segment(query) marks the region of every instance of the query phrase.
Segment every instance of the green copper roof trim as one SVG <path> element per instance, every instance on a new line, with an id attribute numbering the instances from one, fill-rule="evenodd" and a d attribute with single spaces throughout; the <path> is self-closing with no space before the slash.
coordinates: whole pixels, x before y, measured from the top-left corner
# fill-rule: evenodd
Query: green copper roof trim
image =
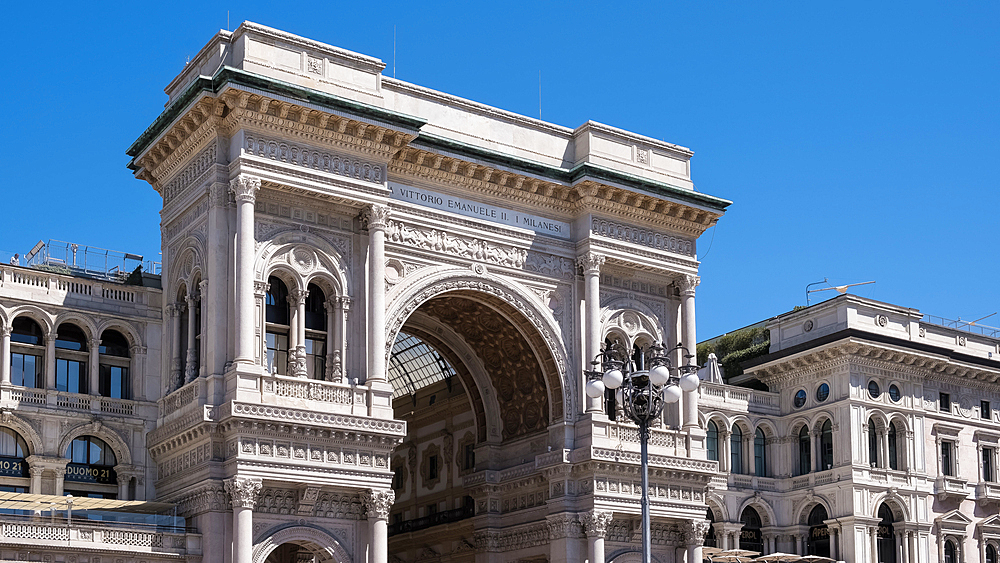
<path id="1" fill-rule="evenodd" d="M 227 66 L 223 66 L 211 79 L 201 76 L 195 79 L 174 102 L 168 106 L 127 150 L 126 154 L 134 159 L 129 164 L 129 168 L 135 170 L 134 158 L 143 152 L 156 137 L 160 135 L 177 116 L 183 113 L 203 91 L 218 93 L 227 83 L 254 88 L 293 99 L 383 122 L 402 129 L 419 130 L 427 120 L 358 102 Z"/>
<path id="2" fill-rule="evenodd" d="M 582 163 L 571 169 L 554 166 L 469 144 L 424 132 L 420 132 L 417 138 L 410 142 L 410 146 L 432 149 L 445 150 L 461 155 L 471 157 L 516 170 L 544 177 L 571 185 L 585 178 L 622 183 L 652 194 L 672 198 L 707 207 L 722 212 L 733 202 L 727 200 L 664 183 L 589 163 Z"/>

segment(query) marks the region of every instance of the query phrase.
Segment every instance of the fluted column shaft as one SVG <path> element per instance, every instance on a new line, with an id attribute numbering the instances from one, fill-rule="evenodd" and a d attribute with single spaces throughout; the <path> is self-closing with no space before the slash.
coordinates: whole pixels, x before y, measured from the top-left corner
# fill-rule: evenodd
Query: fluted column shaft
<path id="1" fill-rule="evenodd" d="M 680 279 L 680 293 L 682 301 L 683 329 L 682 342 L 688 354 L 696 354 L 697 337 L 696 332 L 695 305 L 695 288 L 700 284 L 700 277 L 692 275 L 687 275 Z M 683 412 L 682 419 L 684 428 L 698 427 L 698 389 L 683 392 Z M 684 358 L 683 365 L 689 362 L 696 363 L 696 358 Z"/>
<path id="2" fill-rule="evenodd" d="M 387 378 L 385 362 L 386 341 L 385 332 L 386 328 L 385 319 L 385 229 L 387 228 L 390 211 L 388 207 L 380 205 L 371 205 L 364 211 L 369 233 L 368 266 L 368 338 L 367 377 L 369 381 L 385 382 Z"/>
<path id="3" fill-rule="evenodd" d="M 196 311 L 199 304 L 199 300 L 197 295 L 190 291 L 186 296 L 186 301 L 188 313 L 187 324 L 187 348 L 185 362 L 185 383 L 191 382 L 197 375 L 196 371 L 197 367 L 196 349 L 197 317 Z"/>
<path id="4" fill-rule="evenodd" d="M 254 208 L 256 195 L 260 188 L 260 179 L 245 175 L 241 175 L 231 181 L 230 189 L 234 194 L 237 203 L 237 229 L 236 238 L 237 242 L 235 295 L 236 299 L 235 315 L 236 319 L 236 364 L 252 365 L 255 361 L 254 342 L 254 277 L 253 270 L 255 250 L 254 219 Z"/>
<path id="5" fill-rule="evenodd" d="M 586 345 L 584 361 L 584 369 L 593 369 L 600 370 L 602 366 L 593 366 L 589 364 L 601 353 L 602 335 L 600 323 L 600 268 L 605 261 L 605 257 L 599 254 L 589 253 L 578 258 L 578 263 L 584 272 L 585 294 L 585 322 Z M 593 397 L 585 396 L 587 413 L 598 413 L 602 412 L 603 397 Z"/>
<path id="6" fill-rule="evenodd" d="M 5 326 L 0 329 L 0 384 L 8 386 L 11 382 L 11 336 L 12 328 Z"/>
<path id="7" fill-rule="evenodd" d="M 88 392 L 92 395 L 99 395 L 99 351 L 101 340 L 96 338 L 92 338 L 87 341 L 89 347 L 87 383 L 90 391 L 81 389 L 80 393 Z"/>
<path id="8" fill-rule="evenodd" d="M 173 389 L 179 384 L 182 371 L 181 366 L 181 331 L 180 316 L 185 306 L 180 303 L 170 303 L 165 308 L 170 317 L 171 345 L 171 360 L 170 369 L 171 379 L 167 386 L 168 391 Z"/>
<path id="9" fill-rule="evenodd" d="M 242 477 L 234 477 L 224 481 L 225 488 L 230 497 L 233 508 L 233 554 L 232 563 L 253 563 L 252 555 L 253 535 L 253 509 L 262 486 L 262 480 Z"/>

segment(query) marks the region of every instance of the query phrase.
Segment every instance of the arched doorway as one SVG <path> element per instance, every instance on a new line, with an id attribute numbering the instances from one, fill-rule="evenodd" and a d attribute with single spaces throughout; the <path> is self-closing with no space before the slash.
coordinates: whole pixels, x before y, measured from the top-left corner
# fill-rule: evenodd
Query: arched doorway
<path id="1" fill-rule="evenodd" d="M 708 508 L 706 517 L 709 522 L 709 527 L 702 546 L 717 547 L 717 540 L 714 526 L 715 522 L 715 518 L 714 513 L 711 508 Z"/>
<path id="2" fill-rule="evenodd" d="M 410 313 L 394 335 L 388 362 L 388 378 L 393 387 L 394 418 L 407 422 L 407 437 L 391 457 L 395 501 L 389 513 L 389 553 L 407 561 L 420 557 L 424 548 L 439 553 L 454 547 L 442 543 L 442 529 L 468 547 L 456 561 L 473 560 L 475 501 L 464 486 L 464 476 L 486 469 L 502 470 L 549 451 L 549 425 L 563 414 L 564 399 L 559 370 L 544 338 L 517 307 L 490 293 L 462 289 L 434 295 Z M 541 481 L 537 487 L 527 487 L 512 506 L 496 506 L 490 510 L 506 512 L 545 506 L 549 490 Z"/>
<path id="3" fill-rule="evenodd" d="M 317 553 L 307 545 L 301 545 L 294 543 L 286 543 L 279 546 L 269 554 L 264 563 L 319 563 L 327 561 L 322 555 Z"/>
<path id="4" fill-rule="evenodd" d="M 807 521 L 809 528 L 809 532 L 807 544 L 807 554 L 823 557 L 830 557 L 830 538 L 828 526 L 823 522 L 828 519 L 828 514 L 826 510 L 823 506 L 818 504 L 810 511 Z"/>
<path id="5" fill-rule="evenodd" d="M 763 539 L 761 529 L 762 525 L 759 513 L 752 507 L 748 506 L 744 510 L 741 516 L 741 521 L 743 525 L 740 535 L 740 540 L 739 545 L 740 549 L 755 551 L 763 554 Z"/>
<path id="6" fill-rule="evenodd" d="M 894 530 L 893 526 L 894 518 L 892 511 L 887 504 L 882 503 L 878 511 L 878 518 L 881 520 L 877 529 L 878 559 L 878 563 L 896 563 L 896 551 Z"/>
<path id="7" fill-rule="evenodd" d="M 255 542 L 252 559 L 253 563 L 352 563 L 351 557 L 341 544 L 341 540 L 319 527 L 298 525 L 282 528 L 259 539 Z"/>

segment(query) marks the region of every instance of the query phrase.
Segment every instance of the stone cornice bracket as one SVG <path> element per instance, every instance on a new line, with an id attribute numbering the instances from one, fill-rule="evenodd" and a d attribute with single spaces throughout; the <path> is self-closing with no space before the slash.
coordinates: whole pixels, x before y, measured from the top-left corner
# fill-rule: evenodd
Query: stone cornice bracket
<path id="1" fill-rule="evenodd" d="M 589 252 L 577 258 L 577 263 L 586 275 L 587 272 L 599 272 L 601 267 L 606 262 L 606 257 L 603 255 L 591 252 Z"/>
<path id="2" fill-rule="evenodd" d="M 696 275 L 685 275 L 680 277 L 676 281 L 677 285 L 682 296 L 694 296 L 696 287 L 700 284 L 700 277 Z"/>
<path id="3" fill-rule="evenodd" d="M 226 491 L 229 495 L 234 509 L 239 508 L 248 508 L 253 509 L 256 504 L 258 496 L 262 488 L 262 480 L 258 478 L 232 477 L 224 481 L 224 486 Z"/>
<path id="4" fill-rule="evenodd" d="M 378 230 L 384 231 L 388 226 L 389 219 L 391 211 L 388 206 L 376 204 L 371 204 L 362 211 L 362 220 L 369 231 Z"/>
<path id="5" fill-rule="evenodd" d="M 395 493 L 391 490 L 383 490 L 367 489 L 361 493 L 362 502 L 369 518 L 373 518 L 387 520 L 392 505 L 395 499 Z"/>
<path id="6" fill-rule="evenodd" d="M 242 174 L 230 181 L 230 192 L 234 194 L 235 199 L 239 202 L 244 202 L 255 203 L 256 196 L 261 186 L 261 179 L 256 177 Z"/>
<path id="7" fill-rule="evenodd" d="M 601 510 L 593 510 L 582 515 L 582 521 L 585 531 L 587 537 L 604 537 L 613 519 L 613 512 Z"/>

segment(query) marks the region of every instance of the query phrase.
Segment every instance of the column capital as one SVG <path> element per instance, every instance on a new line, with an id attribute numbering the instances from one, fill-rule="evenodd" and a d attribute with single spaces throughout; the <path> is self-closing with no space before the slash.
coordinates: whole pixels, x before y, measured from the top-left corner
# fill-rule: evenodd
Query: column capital
<path id="1" fill-rule="evenodd" d="M 262 488 L 262 480 L 258 478 L 237 477 L 233 477 L 228 479 L 224 480 L 224 486 L 226 491 L 229 495 L 234 509 L 239 508 L 248 508 L 253 509 L 256 504 L 257 498 Z"/>
<path id="2" fill-rule="evenodd" d="M 606 256 L 593 252 L 589 252 L 576 258 L 577 259 L 577 265 L 583 270 L 584 274 L 589 273 L 599 273 L 601 266 L 606 262 Z"/>
<path id="3" fill-rule="evenodd" d="M 254 281 L 254 292 L 255 296 L 261 297 L 265 296 L 269 288 L 269 283 L 262 281 Z"/>
<path id="4" fill-rule="evenodd" d="M 702 519 L 695 519 L 682 521 L 681 530 L 684 536 L 685 542 L 689 545 L 702 545 L 710 527 L 708 520 Z"/>
<path id="5" fill-rule="evenodd" d="M 581 515 L 584 528 L 587 537 L 604 537 L 613 519 L 613 514 L 611 511 L 597 510 L 592 510 Z"/>
<path id="6" fill-rule="evenodd" d="M 261 186 L 261 182 L 260 178 L 243 174 L 241 174 L 230 181 L 230 192 L 233 193 L 237 202 L 245 202 L 254 203 L 258 192 Z"/>
<path id="7" fill-rule="evenodd" d="M 676 279 L 676 283 L 682 296 L 694 296 L 696 287 L 700 284 L 700 277 L 696 275 L 689 275 L 691 274 L 681 276 Z"/>
<path id="8" fill-rule="evenodd" d="M 376 204 L 372 204 L 365 208 L 362 213 L 362 222 L 366 224 L 369 231 L 377 230 L 381 231 L 386 229 L 388 225 L 388 221 L 391 214 L 391 210 L 388 206 Z"/>
<path id="9" fill-rule="evenodd" d="M 3 338 L 9 337 L 12 333 L 12 326 L 4 326 L 0 327 L 0 337 L 5 337 Z"/>
<path id="10" fill-rule="evenodd" d="M 169 303 L 164 306 L 164 310 L 172 317 L 178 317 L 186 310 L 187 306 L 185 303 L 179 302 L 175 302 L 173 303 Z"/>
<path id="11" fill-rule="evenodd" d="M 289 292 L 288 299 L 290 304 L 294 306 L 304 305 L 307 298 L 309 294 L 308 290 L 295 289 Z"/>
<path id="12" fill-rule="evenodd" d="M 361 493 L 362 502 L 367 512 L 368 517 L 387 521 L 390 509 L 395 499 L 395 493 L 391 490 L 383 490 L 367 489 Z"/>
<path id="13" fill-rule="evenodd" d="M 87 342 L 88 344 L 88 351 L 99 351 L 99 347 L 101 343 L 101 339 L 97 338 L 89 338 Z"/>

